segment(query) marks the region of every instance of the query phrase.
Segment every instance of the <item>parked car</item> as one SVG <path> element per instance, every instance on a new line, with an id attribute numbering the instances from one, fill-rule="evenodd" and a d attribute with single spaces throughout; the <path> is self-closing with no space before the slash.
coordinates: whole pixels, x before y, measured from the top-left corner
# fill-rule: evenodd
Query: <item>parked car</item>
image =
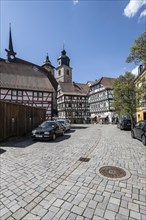
<path id="1" fill-rule="evenodd" d="M 131 130 L 131 120 L 129 119 L 120 119 L 117 125 L 117 127 L 121 130 Z"/>
<path id="2" fill-rule="evenodd" d="M 57 123 L 58 122 L 64 126 L 65 128 L 65 132 L 70 130 L 71 129 L 71 125 L 68 119 L 57 119 Z"/>
<path id="3" fill-rule="evenodd" d="M 143 145 L 145 145 L 146 147 L 146 120 L 142 120 L 138 122 L 137 122 L 133 128 L 132 127 L 131 134 L 132 138 L 136 138 L 142 141 Z"/>
<path id="4" fill-rule="evenodd" d="M 51 139 L 55 140 L 57 136 L 62 135 L 64 135 L 64 130 L 63 126 L 59 125 L 61 124 L 55 121 L 44 121 L 43 123 L 39 125 L 39 127 L 33 130 L 32 133 L 32 138 L 35 139 L 40 139 L 47 140 Z"/>

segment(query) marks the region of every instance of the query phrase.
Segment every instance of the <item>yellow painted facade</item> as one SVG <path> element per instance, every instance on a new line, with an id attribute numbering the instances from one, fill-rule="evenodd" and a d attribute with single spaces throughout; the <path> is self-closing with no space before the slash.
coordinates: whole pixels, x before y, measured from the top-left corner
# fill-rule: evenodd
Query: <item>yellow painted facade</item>
<path id="1" fill-rule="evenodd" d="M 141 120 L 146 120 L 146 99 L 142 99 L 144 100 L 140 100 L 140 105 L 136 110 L 136 120 L 137 122 Z M 142 87 L 144 83 L 145 85 L 146 81 L 146 68 L 144 69 L 140 72 L 135 80 L 135 83 L 137 87 Z"/>

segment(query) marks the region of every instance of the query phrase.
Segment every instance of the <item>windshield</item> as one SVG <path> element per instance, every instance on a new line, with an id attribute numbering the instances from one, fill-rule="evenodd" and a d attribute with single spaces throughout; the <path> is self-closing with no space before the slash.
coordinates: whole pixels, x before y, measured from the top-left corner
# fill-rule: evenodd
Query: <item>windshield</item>
<path id="1" fill-rule="evenodd" d="M 58 122 L 62 124 L 64 124 L 64 121 L 59 120 Z"/>
<path id="2" fill-rule="evenodd" d="M 52 127 L 54 125 L 55 127 L 55 123 L 52 121 L 53 122 L 49 121 L 46 121 L 42 123 L 39 127 L 44 128 L 48 127 Z"/>

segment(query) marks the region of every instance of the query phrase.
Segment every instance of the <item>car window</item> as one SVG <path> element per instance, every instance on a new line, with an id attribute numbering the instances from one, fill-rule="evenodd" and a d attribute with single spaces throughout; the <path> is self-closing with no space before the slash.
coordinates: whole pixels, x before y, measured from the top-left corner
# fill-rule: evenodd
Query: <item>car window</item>
<path id="1" fill-rule="evenodd" d="M 135 127 L 138 128 L 140 127 L 140 122 L 136 123 Z"/>
<path id="2" fill-rule="evenodd" d="M 52 121 L 53 122 L 49 121 L 46 121 L 44 122 L 39 126 L 43 128 L 56 126 L 56 123 Z"/>
<path id="3" fill-rule="evenodd" d="M 60 121 L 62 120 L 58 121 L 60 123 L 64 124 L 64 121 Z"/>
<path id="4" fill-rule="evenodd" d="M 124 122 L 129 123 L 131 123 L 131 120 L 124 120 Z"/>
<path id="5" fill-rule="evenodd" d="M 140 124 L 140 128 L 143 128 L 145 124 L 145 122 L 143 120 Z"/>
<path id="6" fill-rule="evenodd" d="M 49 122 L 46 121 L 44 122 L 40 125 L 40 127 L 45 128 L 45 127 L 49 127 Z"/>

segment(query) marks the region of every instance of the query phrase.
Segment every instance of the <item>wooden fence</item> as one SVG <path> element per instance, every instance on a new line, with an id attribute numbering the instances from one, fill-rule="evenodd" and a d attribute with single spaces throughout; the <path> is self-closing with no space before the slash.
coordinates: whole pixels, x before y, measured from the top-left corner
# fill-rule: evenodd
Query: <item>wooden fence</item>
<path id="1" fill-rule="evenodd" d="M 45 120 L 46 115 L 46 111 L 45 109 L 33 107 L 12 103 L 0 101 L 0 141 L 10 137 L 17 136 L 21 136 L 28 133 L 29 132 L 36 127 L 43 121 Z"/>

